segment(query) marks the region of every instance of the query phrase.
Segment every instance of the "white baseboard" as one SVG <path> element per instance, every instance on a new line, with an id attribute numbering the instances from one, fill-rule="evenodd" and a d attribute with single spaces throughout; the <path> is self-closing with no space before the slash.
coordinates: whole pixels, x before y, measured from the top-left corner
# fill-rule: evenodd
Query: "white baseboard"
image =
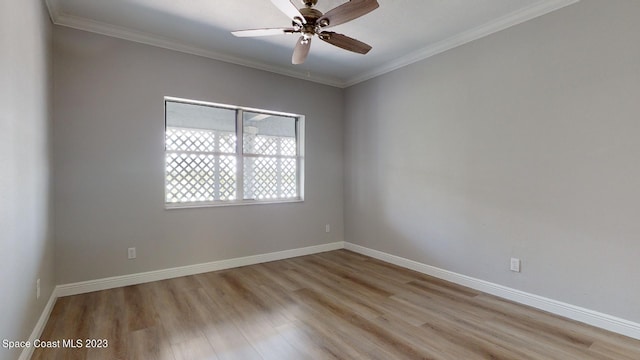
<path id="1" fill-rule="evenodd" d="M 344 248 L 364 255 L 481 291 L 536 308 L 561 316 L 640 340 L 640 324 L 606 314 L 529 293 L 486 281 L 453 272 L 347 242 L 336 242 L 327 244 L 231 259 L 134 274 L 61 285 L 56 286 L 35 327 L 29 339 L 32 342 L 40 336 L 47 322 L 56 300 L 59 297 L 79 294 L 155 281 L 244 266 L 325 252 Z M 30 358 L 33 352 L 33 348 L 24 348 L 18 360 L 26 360 Z"/>
<path id="2" fill-rule="evenodd" d="M 73 295 L 144 283 L 173 278 L 227 269 L 296 257 L 345 248 L 343 242 L 331 243 L 301 248 L 224 260 L 153 271 L 112 277 L 61 285 L 56 286 L 56 293 L 58 297 Z"/>
<path id="3" fill-rule="evenodd" d="M 300 256 L 315 254 L 344 248 L 344 242 L 340 241 L 332 243 L 256 255 L 192 265 L 128 275 L 119 276 L 60 285 L 56 286 L 52 293 L 29 338 L 30 343 L 41 336 L 58 297 L 76 295 L 96 291 L 174 278 L 182 276 L 192 275 L 244 266 L 257 264 Z M 18 360 L 29 360 L 33 354 L 33 347 L 23 348 Z"/>
<path id="4" fill-rule="evenodd" d="M 56 290 L 54 289 L 51 294 L 49 299 L 45 307 L 28 340 L 31 344 L 40 337 L 45 327 L 57 299 Z M 32 355 L 34 350 L 34 346 L 24 347 L 18 359 L 19 360 L 26 360 L 30 359 Z"/>
<path id="5" fill-rule="evenodd" d="M 345 242 L 345 248 L 352 251 L 403 267 L 474 289 L 558 315 L 610 331 L 640 340 L 640 324 L 606 314 L 529 293 L 486 281 L 449 271 L 383 252 L 347 242 Z"/>
<path id="6" fill-rule="evenodd" d="M 344 248 L 344 241 L 332 243 L 262 254 L 186 266 L 147 272 L 106 278 L 68 284 L 58 285 L 52 293 L 29 339 L 31 343 L 41 335 L 48 320 L 54 305 L 58 297 L 68 296 L 126 286 L 185 276 L 227 269 L 244 266 L 325 252 Z M 29 347 L 22 350 L 19 360 L 29 360 L 35 348 Z"/>

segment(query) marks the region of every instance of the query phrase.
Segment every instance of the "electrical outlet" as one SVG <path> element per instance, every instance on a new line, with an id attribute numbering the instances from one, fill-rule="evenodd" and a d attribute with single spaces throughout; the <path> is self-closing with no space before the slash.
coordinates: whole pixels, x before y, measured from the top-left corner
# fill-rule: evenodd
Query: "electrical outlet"
<path id="1" fill-rule="evenodd" d="M 130 248 L 128 248 L 128 259 L 135 259 L 136 257 L 136 248 L 134 247 Z"/>
<path id="2" fill-rule="evenodd" d="M 325 232 L 328 233 L 330 232 L 330 226 L 331 225 L 327 224 L 325 226 Z"/>
<path id="3" fill-rule="evenodd" d="M 511 258 L 510 263 L 510 270 L 514 272 L 520 272 L 521 264 L 521 260 L 517 258 Z"/>
<path id="4" fill-rule="evenodd" d="M 40 283 L 40 278 L 38 278 L 36 282 L 36 298 L 39 299 L 40 297 L 41 292 Z"/>

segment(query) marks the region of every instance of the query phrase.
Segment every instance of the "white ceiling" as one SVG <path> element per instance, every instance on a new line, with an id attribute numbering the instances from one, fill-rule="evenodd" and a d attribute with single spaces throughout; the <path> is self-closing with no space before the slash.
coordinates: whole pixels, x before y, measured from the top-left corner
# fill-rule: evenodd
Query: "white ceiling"
<path id="1" fill-rule="evenodd" d="M 574 3 L 579 0 L 378 0 L 380 7 L 367 15 L 331 29 L 370 44 L 373 48 L 368 55 L 355 54 L 332 46 L 314 38 L 308 60 L 302 65 L 291 65 L 291 53 L 298 36 L 294 34 L 255 38 L 235 38 L 229 31 L 242 29 L 289 26 L 291 21 L 268 0 L 46 0 L 53 21 L 57 24 L 204 56 L 340 87 L 345 87 L 373 77 Z M 319 0 L 316 8 L 324 12 L 347 1 L 343 0 Z M 300 0 L 293 0 L 293 4 L 303 6 Z"/>

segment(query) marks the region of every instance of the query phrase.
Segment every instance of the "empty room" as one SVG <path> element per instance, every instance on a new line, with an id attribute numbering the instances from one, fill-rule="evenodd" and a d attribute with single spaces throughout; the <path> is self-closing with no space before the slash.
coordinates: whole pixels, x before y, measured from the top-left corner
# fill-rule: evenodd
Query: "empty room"
<path id="1" fill-rule="evenodd" d="M 640 359 L 640 0 L 240 0 L 5 0 L 0 2 L 0 359 L 452 359 Z"/>

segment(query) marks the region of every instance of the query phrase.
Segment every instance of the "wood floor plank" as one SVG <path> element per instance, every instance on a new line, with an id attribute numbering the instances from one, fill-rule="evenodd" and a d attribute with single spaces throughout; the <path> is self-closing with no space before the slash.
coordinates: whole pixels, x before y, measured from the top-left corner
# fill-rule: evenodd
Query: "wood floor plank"
<path id="1" fill-rule="evenodd" d="M 317 331 L 322 333 L 344 341 L 344 345 L 358 354 L 355 358 L 376 359 L 388 359 L 397 357 L 374 341 L 369 334 L 362 326 L 358 326 L 354 321 L 363 322 L 364 318 L 355 313 L 351 313 L 347 310 L 341 309 L 329 299 L 310 289 L 301 289 L 296 291 L 294 295 L 299 299 L 300 303 L 308 309 L 307 316 L 301 320 L 308 322 L 308 326 L 312 326 Z"/>
<path id="2" fill-rule="evenodd" d="M 202 288 L 189 291 L 186 295 L 186 300 L 194 311 L 199 324 L 196 325 L 210 343 L 214 351 L 219 359 L 229 360 L 260 359 L 259 355 L 244 336 L 228 314 L 226 309 L 218 306 L 209 296 L 207 292 Z M 205 285 L 207 281 L 203 279 Z"/>
<path id="3" fill-rule="evenodd" d="M 358 268 L 359 263 L 351 265 L 350 263 L 335 258 L 324 253 L 315 256 L 317 259 L 337 271 L 333 274 L 343 277 L 346 274 L 353 276 L 375 286 L 379 290 L 391 294 L 403 291 L 405 287 L 405 283 L 399 282 L 384 277 L 375 272 L 365 268 Z M 388 296 L 384 292 L 382 296 Z"/>
<path id="4" fill-rule="evenodd" d="M 130 309 L 126 306 L 124 310 L 119 305 L 125 302 L 125 288 L 116 289 L 100 291 L 96 292 L 96 301 L 93 306 L 94 310 L 92 311 L 95 316 L 94 326 L 89 331 L 88 339 L 98 340 L 92 347 L 87 349 L 87 358 L 99 360 L 127 360 L 128 335 L 129 329 L 126 319 Z"/>
<path id="5" fill-rule="evenodd" d="M 129 331 L 133 331 L 143 329 L 157 325 L 157 315 L 152 304 L 152 300 L 151 291 L 144 289 L 147 288 L 152 288 L 154 285 L 144 284 L 139 285 L 129 286 L 123 288 L 124 296 L 124 301 L 126 313 L 126 325 Z"/>
<path id="6" fill-rule="evenodd" d="M 371 297 L 363 296 L 361 294 L 352 292 L 338 280 L 330 276 L 325 276 L 311 268 L 307 268 L 300 266 L 299 271 L 291 275 L 293 277 L 299 277 L 301 281 L 306 280 L 308 285 L 305 289 L 313 289 L 321 293 L 338 301 L 342 301 L 355 313 L 366 318 L 374 318 L 379 316 L 384 313 L 371 301 Z"/>
<path id="7" fill-rule="evenodd" d="M 453 346 L 442 337 L 431 332 L 427 328 L 420 326 L 414 326 L 400 318 L 388 314 L 372 320 L 378 324 L 386 328 L 401 336 L 409 342 L 412 346 L 422 348 L 430 354 L 429 358 L 436 359 L 454 360 L 463 359 L 468 360 L 481 359 L 481 357 L 465 348 Z"/>
<path id="8" fill-rule="evenodd" d="M 589 349 L 590 352 L 605 356 L 612 359 L 627 360 L 635 360 L 640 359 L 640 346 L 627 346 L 626 341 L 623 343 L 612 341 L 603 341 L 597 340 Z"/>
<path id="9" fill-rule="evenodd" d="M 286 262 L 282 261 L 276 261 L 267 263 L 255 265 L 255 269 L 259 271 L 269 278 L 270 282 L 274 283 L 279 285 L 279 287 L 283 288 L 287 291 L 294 291 L 299 289 L 305 287 L 305 284 L 298 283 L 289 278 L 286 274 L 291 271 L 291 267 L 287 266 Z"/>
<path id="10" fill-rule="evenodd" d="M 272 322 L 268 308 L 263 301 L 256 296 L 247 287 L 242 285 L 240 279 L 229 272 L 208 276 L 220 287 L 224 289 L 224 296 L 211 296 L 212 301 L 229 313 L 234 323 L 243 335 L 263 359 L 275 359 L 302 358 L 303 356 L 281 336 Z"/>
<path id="11" fill-rule="evenodd" d="M 328 358 L 349 359 L 377 359 L 382 358 L 383 354 L 375 352 L 375 348 L 369 346 L 367 342 L 356 343 L 349 341 L 348 337 L 341 335 L 346 330 L 335 326 L 328 326 L 330 323 L 327 318 L 321 317 L 316 317 L 311 310 L 304 318 L 298 321 L 299 325 L 298 328 L 314 341 L 330 355 Z"/>
<path id="12" fill-rule="evenodd" d="M 74 334 L 89 334 L 90 327 L 95 318 L 92 314 L 92 307 L 95 302 L 96 296 L 95 292 L 87 294 L 72 296 L 66 305 L 66 309 L 60 323 L 57 327 L 56 331 L 52 336 L 52 340 L 60 340 L 71 339 L 75 342 L 76 339 L 81 339 Z M 57 354 L 56 358 L 74 360 L 87 359 L 87 349 L 83 347 L 76 348 L 70 347 L 57 348 Z"/>
<path id="13" fill-rule="evenodd" d="M 133 331 L 128 334 L 129 338 L 128 345 L 128 359 L 146 359 L 169 360 L 175 360 L 171 347 L 171 343 L 168 339 L 161 327 L 151 327 L 149 328 Z"/>
<path id="14" fill-rule="evenodd" d="M 184 299 L 181 290 L 173 287 L 174 283 L 166 280 L 158 282 L 151 283 L 150 291 L 152 296 L 152 303 L 159 320 L 158 330 L 165 334 L 165 338 L 172 344 L 185 342 L 200 335 L 197 329 L 192 326 L 195 316 Z"/>
<path id="15" fill-rule="evenodd" d="M 300 328 L 301 324 L 297 322 L 291 322 L 277 328 L 280 335 L 301 354 L 304 354 L 305 358 L 320 359 L 339 359 L 341 358 L 338 352 L 328 347 L 315 336 L 311 336 Z"/>
<path id="16" fill-rule="evenodd" d="M 175 360 L 217 360 L 219 359 L 211 345 L 205 336 L 201 335 L 180 343 L 175 343 L 171 345 L 172 352 Z"/>
<path id="17" fill-rule="evenodd" d="M 295 315 L 297 305 L 293 299 L 288 296 L 288 291 L 281 289 L 279 285 L 270 281 L 270 279 L 253 267 L 243 267 L 235 273 L 241 280 L 242 286 L 252 293 L 256 298 L 260 299 L 265 312 L 269 314 L 270 322 L 276 327 L 280 327 L 288 324 L 296 319 Z M 264 285 L 269 283 L 269 287 Z"/>
<path id="18" fill-rule="evenodd" d="M 528 341 L 521 346 L 529 347 L 533 346 L 535 351 L 546 354 L 548 358 L 556 357 L 569 360 L 577 360 L 597 358 L 601 359 L 604 357 L 599 354 L 592 353 L 580 346 L 568 343 L 552 335 L 546 334 L 530 328 L 519 326 L 517 322 L 505 322 L 505 319 L 497 318 L 498 319 L 487 321 L 485 324 L 487 329 L 501 333 L 509 334 Z M 540 342 L 546 345 L 543 347 L 535 346 Z"/>
<path id="19" fill-rule="evenodd" d="M 59 298 L 42 333 L 41 340 L 106 339 L 109 345 L 105 348 L 40 348 L 35 350 L 32 359 L 164 360 L 205 359 L 243 360 L 248 359 L 413 359 L 458 360 L 495 359 L 640 360 L 640 341 L 570 320 L 345 250 L 330 252 L 256 265 Z"/>

